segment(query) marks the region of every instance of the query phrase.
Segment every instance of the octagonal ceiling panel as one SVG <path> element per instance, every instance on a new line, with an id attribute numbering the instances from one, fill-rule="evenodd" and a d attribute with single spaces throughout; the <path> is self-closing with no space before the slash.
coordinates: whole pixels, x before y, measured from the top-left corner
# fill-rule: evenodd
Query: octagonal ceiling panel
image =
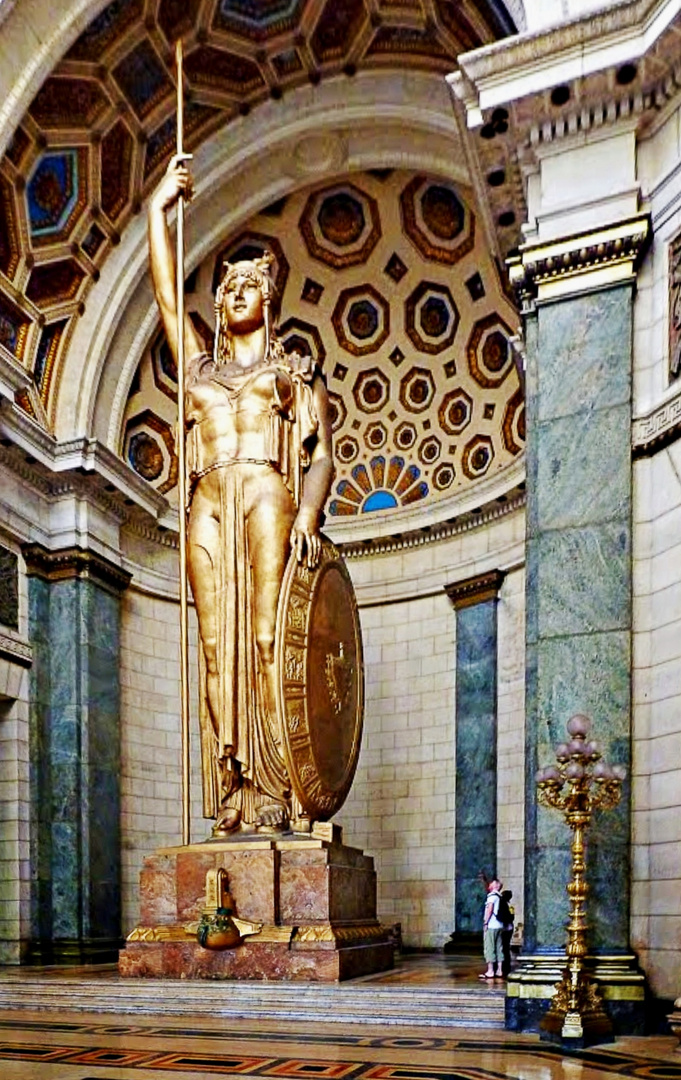
<path id="1" fill-rule="evenodd" d="M 491 42 L 511 28 L 498 20 L 496 0 L 476 0 L 474 26 L 465 0 L 213 0 L 111 0 L 89 24 L 38 89 L 0 164 L 0 274 L 11 281 L 11 288 L 0 287 L 7 311 L 19 310 L 18 322 L 32 326 L 37 302 L 48 323 L 65 317 L 70 321 L 62 340 L 68 341 L 88 302 L 88 293 L 127 225 L 139 211 L 174 149 L 176 120 L 173 44 L 181 36 L 185 49 L 185 149 L 192 151 L 209 136 L 266 101 L 272 106 L 290 89 L 373 68 L 416 69 L 444 75 L 455 68 L 457 53 Z M 473 244 L 473 217 L 448 180 L 399 173 L 401 188 L 390 193 L 394 210 L 404 217 L 403 236 L 391 246 L 382 235 L 393 228 L 379 211 L 389 170 L 378 170 L 366 177 L 337 178 L 334 185 L 292 202 L 298 218 L 287 218 L 288 233 L 278 237 L 287 258 L 295 254 L 291 241 L 307 240 L 299 265 L 307 266 L 306 282 L 296 279 L 297 297 L 323 308 L 330 294 L 329 272 L 347 268 L 346 285 L 372 284 L 383 295 L 393 282 L 434 280 L 422 272 L 420 259 L 453 266 Z M 63 344 L 39 391 L 52 421 L 63 349 Z M 35 332 L 22 335 L 27 370 L 35 371 L 40 334 Z M 361 272 L 375 251 L 382 261 L 370 278 Z M 395 338 L 398 309 L 390 297 L 391 339 Z M 338 344 L 321 332 L 323 348 L 332 353 Z M 412 346 L 393 345 L 394 355 L 408 355 Z M 287 317 L 298 314 L 289 295 Z M 407 294 L 399 288 L 399 303 L 404 304 Z"/>
<path id="2" fill-rule="evenodd" d="M 433 354 L 439 354 L 453 344 L 460 319 L 457 306 L 448 286 L 430 281 L 421 281 L 414 291 L 407 299 L 405 306 L 405 328 L 409 338 L 418 351 Z"/>
<path id="3" fill-rule="evenodd" d="M 452 183 L 417 175 L 405 187 L 401 194 L 400 205 L 404 230 L 418 251 L 429 260 L 453 266 L 473 249 L 474 244 L 475 218 Z"/>
<path id="4" fill-rule="evenodd" d="M 27 185 L 26 192 L 27 216 L 31 240 L 35 246 L 63 241 L 69 238 L 73 227 L 84 209 L 88 198 L 87 147 L 74 148 L 62 148 L 44 153 L 38 160 Z"/>
<path id="5" fill-rule="evenodd" d="M 354 356 L 362 356 L 376 352 L 389 336 L 390 328 L 390 308 L 386 299 L 369 283 L 341 290 L 332 317 L 332 324 L 340 347 Z"/>
<path id="6" fill-rule="evenodd" d="M 311 256 L 334 269 L 364 264 L 380 239 L 380 221 L 376 201 L 356 185 L 348 183 L 312 193 L 306 203 L 299 224 L 299 228 Z"/>
<path id="7" fill-rule="evenodd" d="M 323 367 L 330 395 L 336 475 L 326 512 L 331 520 L 376 515 L 377 520 L 402 508 L 432 505 L 495 475 L 521 454 L 524 444 L 524 401 L 509 339 L 518 319 L 501 287 L 494 264 L 476 228 L 469 191 L 448 181 L 397 170 L 381 170 L 298 191 L 254 217 L 204 261 L 192 278 L 192 317 L 204 320 L 208 341 L 213 320 L 213 290 L 225 258 L 252 256 L 267 248 L 273 252 L 282 305 L 279 325 L 285 348 L 312 355 Z M 129 422 L 147 411 L 170 424 L 174 421 L 175 376 L 156 338 L 144 356 L 130 394 L 121 440 L 122 453 L 149 473 L 159 456 L 141 436 L 131 457 Z M 404 222 L 403 197 L 406 190 L 425 193 L 421 201 L 430 244 L 417 245 Z M 472 245 L 454 261 L 434 256 L 430 241 L 446 245 L 463 239 Z M 319 258 L 310 237 L 335 255 L 349 245 L 355 253 L 351 262 L 337 264 L 333 258 Z M 168 482 L 168 470 L 148 481 L 157 487 Z M 369 231 L 373 239 L 358 258 Z M 146 424 L 146 436 L 157 438 Z"/>
<path id="8" fill-rule="evenodd" d="M 298 21 L 306 0 L 218 0 L 213 23 L 214 29 L 230 32 L 238 36 L 258 42 L 277 36 L 295 27 Z"/>
<path id="9" fill-rule="evenodd" d="M 124 457 L 136 472 L 163 493 L 176 486 L 178 465 L 172 425 L 149 409 L 145 409 L 140 413 L 131 417 L 126 421 L 124 443 Z"/>

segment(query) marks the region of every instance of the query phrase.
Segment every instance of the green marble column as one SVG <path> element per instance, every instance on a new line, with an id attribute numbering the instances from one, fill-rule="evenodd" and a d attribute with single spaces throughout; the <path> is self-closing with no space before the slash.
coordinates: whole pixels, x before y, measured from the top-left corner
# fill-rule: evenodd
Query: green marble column
<path id="1" fill-rule="evenodd" d="M 528 326 L 527 391 L 527 756 L 525 950 L 562 949 L 567 909 L 565 887 L 570 875 L 570 834 L 560 814 L 536 806 L 535 768 L 553 761 L 553 747 L 564 738 L 565 722 L 577 711 L 592 717 L 595 735 L 611 761 L 630 766 L 631 557 L 631 393 L 633 283 L 629 283 L 540 305 Z M 592 891 L 590 899 L 591 945 L 593 952 L 624 952 L 628 949 L 630 801 L 628 783 L 618 809 L 595 817 L 589 833 L 588 870 Z"/>
<path id="2" fill-rule="evenodd" d="M 537 805 L 535 770 L 554 762 L 555 745 L 566 740 L 565 723 L 577 712 L 589 716 L 606 760 L 631 768 L 632 540 L 632 473 L 631 456 L 633 309 L 636 267 L 648 240 L 649 222 L 641 218 L 599 232 L 524 250 L 510 271 L 525 300 L 527 446 L 526 725 L 526 787 L 524 940 L 520 966 L 508 981 L 507 1026 L 516 1029 L 537 1027 L 562 968 L 569 908 L 566 887 L 571 875 L 571 833 L 560 813 Z M 631 789 L 627 778 L 617 809 L 595 814 L 587 836 L 588 948 L 615 1030 L 642 1031 L 644 981 L 629 947 Z"/>
<path id="3" fill-rule="evenodd" d="M 115 960 L 121 933 L 120 842 L 120 592 L 129 584 L 130 576 L 100 557 L 76 548 L 53 553 L 33 544 L 24 550 L 29 582 L 29 631 L 34 658 L 31 674 L 30 736 L 31 832 L 31 961 L 44 963 L 87 962 Z"/>
<path id="4" fill-rule="evenodd" d="M 455 943 L 471 935 L 481 936 L 481 919 L 486 894 L 480 875 L 481 871 L 490 878 L 496 875 L 497 841 L 497 594 L 504 574 L 497 571 L 446 587 L 446 591 L 456 610 L 456 737 L 455 896 Z"/>

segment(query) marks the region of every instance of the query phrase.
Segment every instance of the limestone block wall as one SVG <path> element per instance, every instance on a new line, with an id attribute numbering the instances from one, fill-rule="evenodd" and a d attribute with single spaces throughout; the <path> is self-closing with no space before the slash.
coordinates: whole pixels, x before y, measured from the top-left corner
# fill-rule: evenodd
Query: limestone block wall
<path id="1" fill-rule="evenodd" d="M 454 929 L 455 893 L 455 750 L 456 614 L 444 592 L 444 585 L 495 569 L 509 570 L 499 596 L 499 766 L 497 776 L 498 818 L 497 851 L 490 853 L 489 868 L 495 865 L 513 891 L 518 919 L 522 920 L 522 831 L 524 719 L 524 604 L 523 581 L 524 513 L 519 512 L 445 541 L 349 562 L 358 596 L 364 637 L 367 695 L 364 742 L 355 783 L 338 819 L 344 828 L 346 842 L 362 847 L 374 856 L 378 872 L 378 915 L 387 925 L 400 921 L 405 945 L 417 948 L 441 947 Z"/>
<path id="2" fill-rule="evenodd" d="M 680 993 L 679 958 L 681 936 L 681 442 L 677 442 L 652 457 L 635 463 L 635 546 L 634 609 L 635 619 L 633 681 L 634 709 L 633 794 L 632 941 L 657 996 L 672 999 Z"/>
<path id="3" fill-rule="evenodd" d="M 500 742 L 498 851 L 490 856 L 513 889 L 518 906 L 522 909 L 522 760 L 524 737 L 522 718 L 522 628 L 524 512 L 518 511 L 447 540 L 388 554 L 349 560 L 349 568 L 357 589 L 363 627 L 367 693 L 364 742 L 355 784 L 337 820 L 343 825 L 345 843 L 363 848 L 375 858 L 379 882 L 379 915 L 386 923 L 401 922 L 406 943 L 414 947 L 440 947 L 454 928 L 455 678 L 455 612 L 443 589 L 446 584 L 494 569 L 510 570 L 499 597 L 499 712 Z M 144 856 L 160 845 L 180 841 L 180 746 L 177 603 L 173 597 L 135 585 L 135 579 L 122 600 L 121 664 L 122 722 L 122 826 L 123 926 L 126 933 L 138 919 L 138 877 Z M 201 816 L 198 739 L 192 722 L 193 838 L 204 839 L 210 831 Z M 190 669 L 193 681 L 196 669 L 195 628 L 192 624 Z"/>
<path id="4" fill-rule="evenodd" d="M 123 933 L 127 934 L 136 924 L 139 913 L 139 873 L 145 856 L 153 853 L 160 845 L 181 843 L 181 738 L 179 660 L 179 605 L 174 599 L 154 596 L 138 591 L 133 584 L 123 596 L 121 626 L 121 804 Z M 203 840 L 210 832 L 201 815 L 200 768 L 197 724 L 192 724 L 191 736 L 192 762 L 192 839 Z M 190 673 L 196 669 L 196 636 L 192 618 L 190 650 Z"/>
<path id="5" fill-rule="evenodd" d="M 525 739 L 525 569 L 521 567 L 507 575 L 500 589 L 498 605 L 498 719 L 497 744 L 497 870 L 506 888 L 512 890 L 516 923 L 524 921 L 524 852 L 525 808 L 524 803 Z"/>
<path id="6" fill-rule="evenodd" d="M 29 730 L 29 673 L 27 668 L 18 664 L 8 656 L 0 655 L 0 964 L 19 963 L 30 933 L 30 855 Z M 19 573 L 19 630 L 15 631 L 0 626 L 0 634 L 10 639 L 25 640 L 27 628 L 27 596 L 25 575 Z"/>
<path id="7" fill-rule="evenodd" d="M 366 679 L 365 732 L 357 777 L 347 803 L 339 815 L 346 841 L 374 855 L 378 879 L 378 908 L 380 918 L 388 924 L 401 922 L 405 943 L 427 947 L 443 943 L 454 928 L 454 833 L 455 783 L 454 750 L 455 613 L 444 591 L 438 595 L 362 609 L 362 625 L 365 647 Z"/>
<path id="8" fill-rule="evenodd" d="M 634 462 L 633 548 L 634 568 L 633 706 L 632 941 L 655 994 L 673 1000 L 681 991 L 678 957 L 681 946 L 681 441 L 677 440 Z M 681 230 L 681 178 L 677 172 L 681 140 L 681 111 L 667 113 L 651 136 L 639 146 L 639 173 L 653 221 L 654 243 L 640 272 L 634 316 L 634 418 L 655 417 L 664 424 L 680 413 L 681 381 L 669 379 L 669 242 Z"/>

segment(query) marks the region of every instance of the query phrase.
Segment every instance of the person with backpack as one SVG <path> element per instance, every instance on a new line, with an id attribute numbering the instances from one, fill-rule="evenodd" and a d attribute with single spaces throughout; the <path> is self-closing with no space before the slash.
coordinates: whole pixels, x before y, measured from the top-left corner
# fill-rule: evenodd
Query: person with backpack
<path id="1" fill-rule="evenodd" d="M 503 925 L 501 934 L 503 958 L 502 973 L 504 977 L 508 975 L 511 969 L 512 960 L 511 953 L 511 941 L 514 930 L 514 910 L 510 902 L 512 900 L 513 894 L 511 890 L 501 890 L 497 913 L 497 917 Z"/>
<path id="2" fill-rule="evenodd" d="M 483 923 L 483 935 L 484 957 L 487 963 L 487 970 L 478 977 L 484 980 L 491 980 L 497 977 L 501 978 L 503 974 L 504 959 L 502 937 L 504 926 L 498 915 L 501 898 L 502 883 L 498 879 L 494 878 L 487 883 L 487 897 L 484 910 Z"/>

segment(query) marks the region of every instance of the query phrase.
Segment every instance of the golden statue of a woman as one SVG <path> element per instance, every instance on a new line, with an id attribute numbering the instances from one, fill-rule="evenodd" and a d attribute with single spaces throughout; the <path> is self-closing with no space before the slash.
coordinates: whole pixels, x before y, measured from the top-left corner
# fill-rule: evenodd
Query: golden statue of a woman
<path id="1" fill-rule="evenodd" d="M 275 333 L 272 315 L 273 289 L 269 274 L 270 255 L 257 260 L 227 265 L 215 298 L 216 328 L 214 354 L 208 357 L 188 316 L 183 327 L 186 358 L 185 393 L 188 491 L 187 553 L 189 578 L 197 612 L 202 655 L 200 705 L 204 816 L 216 819 L 212 834 L 218 836 L 241 830 L 277 831 L 286 829 L 296 814 L 277 715 L 274 654 L 277 605 L 290 550 L 311 570 L 321 555 L 320 522 L 333 475 L 330 409 L 324 380 L 310 357 L 287 356 Z M 149 203 L 148 218 L 152 280 L 169 346 L 176 360 L 179 336 L 174 258 L 165 215 L 181 196 L 191 197 L 192 179 L 184 161 L 175 157 Z"/>

